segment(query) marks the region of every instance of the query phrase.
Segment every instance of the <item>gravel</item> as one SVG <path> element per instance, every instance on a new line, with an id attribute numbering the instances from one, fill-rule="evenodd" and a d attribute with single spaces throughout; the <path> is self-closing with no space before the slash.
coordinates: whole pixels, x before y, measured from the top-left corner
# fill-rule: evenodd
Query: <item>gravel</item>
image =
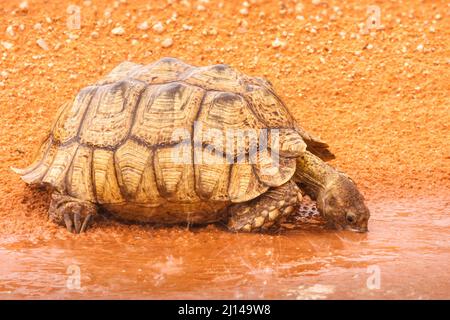
<path id="1" fill-rule="evenodd" d="M 46 42 L 44 42 L 46 41 L 42 39 L 38 39 L 36 42 L 39 47 L 46 51 L 50 50 L 49 49 L 49 48 Z"/>
<path id="2" fill-rule="evenodd" d="M 125 29 L 123 27 L 119 26 L 120 27 L 115 27 L 115 28 L 111 30 L 111 33 L 114 35 L 123 35 L 125 33 Z"/>
<path id="3" fill-rule="evenodd" d="M 164 48 L 167 48 L 172 46 L 173 44 L 173 39 L 171 38 L 166 38 L 161 42 L 161 46 Z"/>

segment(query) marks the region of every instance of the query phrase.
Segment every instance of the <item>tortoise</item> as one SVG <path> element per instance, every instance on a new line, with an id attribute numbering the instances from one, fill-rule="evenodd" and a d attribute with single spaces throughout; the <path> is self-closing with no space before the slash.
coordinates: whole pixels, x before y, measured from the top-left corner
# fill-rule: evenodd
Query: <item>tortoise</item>
<path id="1" fill-rule="evenodd" d="M 247 232 L 273 230 L 300 205 L 303 191 L 317 202 L 317 208 L 330 227 L 366 232 L 370 214 L 362 195 L 349 177 L 325 162 L 334 158 L 327 144 L 302 128 L 295 120 L 275 91 L 271 82 L 259 77 L 250 77 L 223 64 L 200 67 L 192 66 L 174 58 L 164 58 L 147 66 L 126 61 L 120 64 L 101 80 L 82 89 L 73 100 L 63 103 L 51 128 L 37 152 L 34 162 L 25 169 L 12 168 L 26 183 L 49 185 L 53 191 L 49 208 L 49 218 L 74 233 L 83 232 L 97 215 L 100 208 L 123 220 L 164 224 L 202 224 L 224 221 L 230 230 Z"/>

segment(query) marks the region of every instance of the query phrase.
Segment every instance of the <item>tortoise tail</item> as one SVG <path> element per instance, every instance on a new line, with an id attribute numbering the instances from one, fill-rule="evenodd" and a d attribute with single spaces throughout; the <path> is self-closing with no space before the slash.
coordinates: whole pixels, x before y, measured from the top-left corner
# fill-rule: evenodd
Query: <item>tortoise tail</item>
<path id="1" fill-rule="evenodd" d="M 335 159 L 335 155 L 329 150 L 329 146 L 325 143 L 317 143 L 317 142 L 313 140 L 314 141 L 305 141 L 307 145 L 307 150 L 320 158 L 324 161 L 327 161 Z"/>
<path id="2" fill-rule="evenodd" d="M 12 171 L 20 175 L 23 181 L 29 184 L 34 184 L 42 182 L 42 179 L 46 173 L 49 167 L 52 162 L 55 155 L 55 147 L 53 143 L 51 135 L 48 135 L 35 154 L 33 163 L 26 168 L 22 168 L 10 167 Z"/>
<path id="3" fill-rule="evenodd" d="M 296 130 L 301 136 L 307 146 L 306 150 L 317 156 L 323 160 L 323 161 L 327 161 L 335 159 L 335 155 L 329 150 L 329 145 L 321 140 L 321 139 L 307 132 L 302 128 L 300 126 L 296 126 Z"/>

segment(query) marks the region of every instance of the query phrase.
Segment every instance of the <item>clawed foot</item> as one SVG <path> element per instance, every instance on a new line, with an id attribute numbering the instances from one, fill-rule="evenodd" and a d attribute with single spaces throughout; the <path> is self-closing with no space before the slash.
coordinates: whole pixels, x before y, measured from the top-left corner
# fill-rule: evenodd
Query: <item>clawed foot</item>
<path id="1" fill-rule="evenodd" d="M 70 212 L 65 212 L 64 215 L 64 222 L 67 229 L 70 232 L 78 234 L 84 232 L 89 225 L 90 219 L 91 221 L 92 214 L 88 214 L 84 217 L 81 216 L 81 209 L 80 207 L 77 211 L 69 213 Z"/>
<path id="2" fill-rule="evenodd" d="M 77 234 L 84 232 L 88 228 L 97 212 L 97 209 L 95 205 L 89 202 L 81 201 L 75 198 L 68 196 L 55 193 L 52 196 L 52 201 L 49 210 L 49 218 L 58 224 L 66 227 L 69 232 Z"/>

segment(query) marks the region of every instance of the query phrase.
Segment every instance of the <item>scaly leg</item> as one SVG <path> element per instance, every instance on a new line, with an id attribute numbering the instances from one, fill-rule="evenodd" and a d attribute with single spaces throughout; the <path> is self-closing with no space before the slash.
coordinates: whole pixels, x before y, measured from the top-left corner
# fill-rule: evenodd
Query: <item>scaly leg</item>
<path id="1" fill-rule="evenodd" d="M 287 216 L 294 212 L 295 208 L 299 204 L 302 199 L 301 191 L 293 181 L 289 181 L 283 185 L 270 189 L 265 193 L 254 199 L 245 203 L 234 204 L 229 207 L 229 211 L 230 217 L 228 221 L 228 228 L 233 231 L 238 231 L 251 232 L 267 230 L 277 225 Z"/>
<path id="2" fill-rule="evenodd" d="M 77 233 L 81 233 L 85 231 L 92 219 L 97 213 L 97 207 L 93 204 L 89 202 L 80 200 L 69 196 L 54 192 L 52 198 L 49 209 L 49 217 L 53 222 L 66 227 L 69 232 Z"/>

